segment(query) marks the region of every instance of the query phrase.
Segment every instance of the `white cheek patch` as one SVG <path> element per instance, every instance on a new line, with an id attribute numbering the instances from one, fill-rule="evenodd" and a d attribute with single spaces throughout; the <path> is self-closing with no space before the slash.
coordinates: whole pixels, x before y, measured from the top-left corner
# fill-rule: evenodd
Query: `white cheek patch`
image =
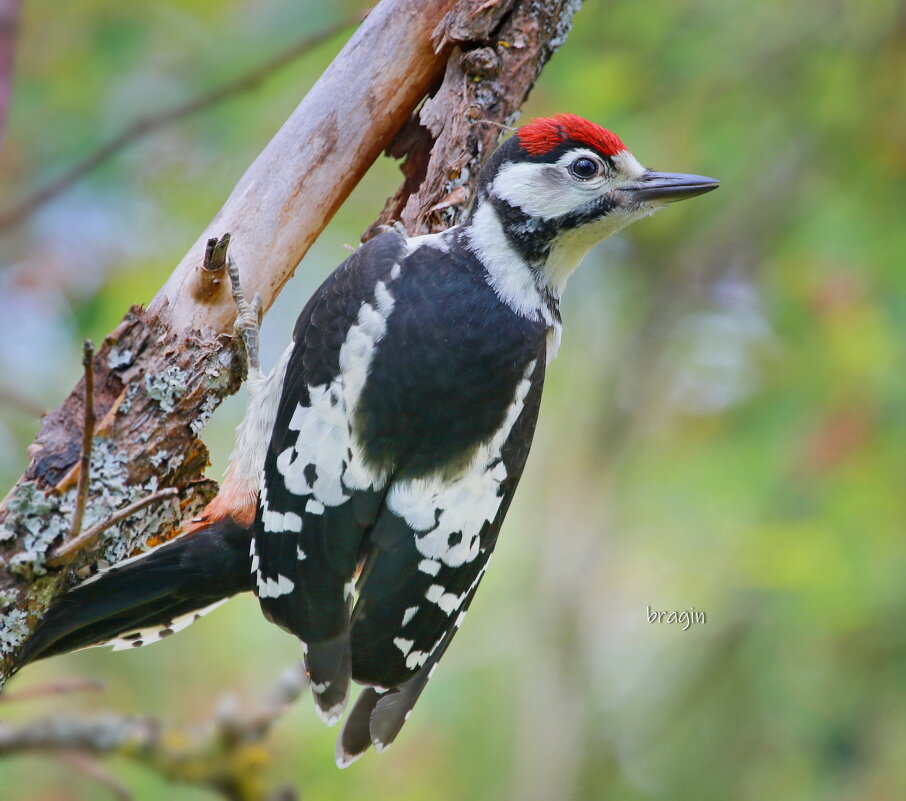
<path id="1" fill-rule="evenodd" d="M 613 188 L 626 177 L 635 179 L 646 171 L 628 150 L 621 151 L 612 158 L 617 171 L 616 176 L 608 176 L 604 171 L 587 180 L 577 180 L 569 174 L 569 166 L 578 159 L 586 158 L 601 166 L 601 158 L 592 149 L 574 148 L 561 156 L 555 164 L 514 163 L 503 166 L 490 189 L 493 195 L 509 203 L 531 217 L 547 220 L 552 219 L 577 211 Z"/>
<path id="2" fill-rule="evenodd" d="M 547 310 L 536 285 L 532 272 L 524 261 L 509 244 L 498 215 L 490 203 L 481 203 L 476 210 L 468 228 L 469 246 L 487 270 L 489 283 L 499 298 L 518 314 L 529 319 L 537 319 L 545 314 Z"/>
<path id="3" fill-rule="evenodd" d="M 515 163 L 504 166 L 497 175 L 490 190 L 493 195 L 509 203 L 529 216 L 546 220 L 564 215 L 594 199 L 600 189 L 572 180 L 564 168 L 556 165 L 527 163 Z"/>

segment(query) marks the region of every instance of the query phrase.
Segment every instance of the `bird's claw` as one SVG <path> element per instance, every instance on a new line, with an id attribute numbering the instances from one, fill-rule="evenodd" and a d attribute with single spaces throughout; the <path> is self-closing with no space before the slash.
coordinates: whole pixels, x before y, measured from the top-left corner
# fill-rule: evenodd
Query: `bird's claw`
<path id="1" fill-rule="evenodd" d="M 230 280 L 232 297 L 237 308 L 237 314 L 234 324 L 235 333 L 242 337 L 246 353 L 249 372 L 260 370 L 259 351 L 259 329 L 263 311 L 263 303 L 259 294 L 255 293 L 250 303 L 247 299 L 241 285 L 238 266 L 232 256 L 228 256 L 227 267 Z"/>

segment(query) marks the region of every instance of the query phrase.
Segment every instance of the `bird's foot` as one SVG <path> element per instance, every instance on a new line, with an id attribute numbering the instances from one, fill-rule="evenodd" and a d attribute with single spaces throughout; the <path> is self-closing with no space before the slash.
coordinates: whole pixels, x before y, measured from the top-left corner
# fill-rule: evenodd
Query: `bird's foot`
<path id="1" fill-rule="evenodd" d="M 246 298 L 245 294 L 241 286 L 238 267 L 233 257 L 229 256 L 227 260 L 227 268 L 231 284 L 231 291 L 237 310 L 237 315 L 234 325 L 235 332 L 242 338 L 246 354 L 249 377 L 260 372 L 259 343 L 259 333 L 262 314 L 262 301 L 260 295 L 256 293 L 250 303 Z"/>

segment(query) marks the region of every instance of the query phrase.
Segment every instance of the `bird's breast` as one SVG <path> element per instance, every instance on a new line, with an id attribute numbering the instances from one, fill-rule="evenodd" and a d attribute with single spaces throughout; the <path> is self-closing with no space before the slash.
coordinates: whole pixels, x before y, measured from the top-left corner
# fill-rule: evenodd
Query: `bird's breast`
<path id="1" fill-rule="evenodd" d="M 354 417 L 354 432 L 366 461 L 403 477 L 415 477 L 465 464 L 478 445 L 491 439 L 503 423 L 527 365 L 545 351 L 546 326 L 518 316 L 498 299 L 491 288 L 466 271 L 444 275 L 432 273 L 429 265 L 419 265 L 416 260 L 394 286 L 395 302 L 384 332 L 376 346 Z"/>

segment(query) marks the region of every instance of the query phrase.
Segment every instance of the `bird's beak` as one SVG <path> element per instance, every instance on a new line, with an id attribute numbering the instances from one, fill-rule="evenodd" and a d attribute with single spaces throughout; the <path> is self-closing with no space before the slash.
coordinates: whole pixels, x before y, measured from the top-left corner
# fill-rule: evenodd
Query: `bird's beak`
<path id="1" fill-rule="evenodd" d="M 672 202 L 697 196 L 718 188 L 720 182 L 715 179 L 697 175 L 663 172 L 648 171 L 638 180 L 632 184 L 622 187 L 621 191 L 629 193 L 635 202 L 649 202 L 653 201 Z"/>

